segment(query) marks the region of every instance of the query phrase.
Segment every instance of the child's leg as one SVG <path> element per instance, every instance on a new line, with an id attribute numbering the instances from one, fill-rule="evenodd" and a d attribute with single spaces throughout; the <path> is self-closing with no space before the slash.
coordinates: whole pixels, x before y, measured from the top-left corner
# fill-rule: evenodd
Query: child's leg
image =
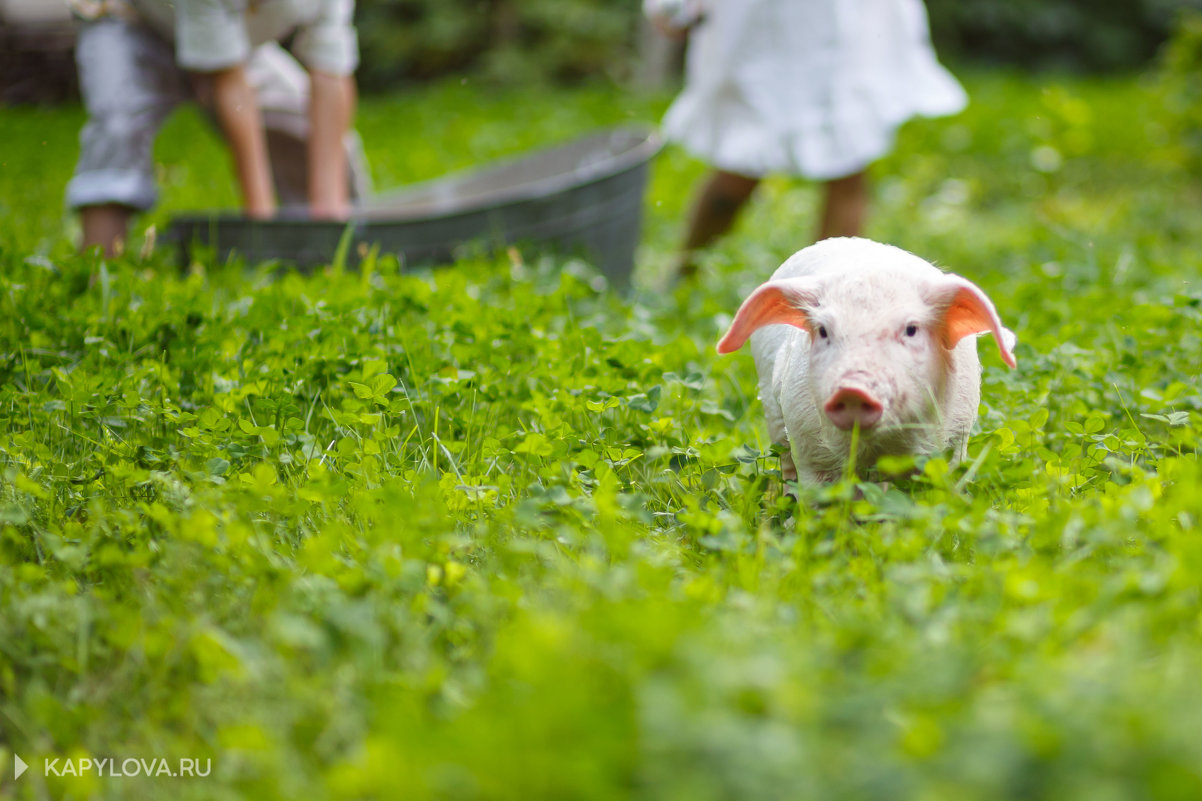
<path id="1" fill-rule="evenodd" d="M 858 236 L 862 231 L 868 203 L 868 190 L 866 173 L 862 171 L 845 177 L 829 181 L 825 184 L 823 212 L 817 240 L 840 236 Z"/>
<path id="2" fill-rule="evenodd" d="M 678 275 L 691 276 L 697 272 L 693 260 L 696 251 L 706 247 L 730 230 L 742 209 L 759 183 L 759 179 L 716 169 L 703 183 L 694 205 L 680 256 Z"/>
<path id="3" fill-rule="evenodd" d="M 135 211 L 132 207 L 114 203 L 104 203 L 84 206 L 79 209 L 82 232 L 81 250 L 86 252 L 97 246 L 102 248 L 106 256 L 112 257 L 119 254 L 123 249 L 130 222 Z"/>

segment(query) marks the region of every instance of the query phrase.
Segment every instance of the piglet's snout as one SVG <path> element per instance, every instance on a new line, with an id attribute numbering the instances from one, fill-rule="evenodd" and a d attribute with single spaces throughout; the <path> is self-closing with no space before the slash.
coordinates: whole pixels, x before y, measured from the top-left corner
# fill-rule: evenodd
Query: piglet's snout
<path id="1" fill-rule="evenodd" d="M 883 404 L 864 389 L 853 387 L 841 387 L 834 392 L 824 405 L 824 412 L 834 425 L 841 430 L 851 430 L 858 424 L 861 430 L 872 429 L 880 420 L 883 413 Z"/>

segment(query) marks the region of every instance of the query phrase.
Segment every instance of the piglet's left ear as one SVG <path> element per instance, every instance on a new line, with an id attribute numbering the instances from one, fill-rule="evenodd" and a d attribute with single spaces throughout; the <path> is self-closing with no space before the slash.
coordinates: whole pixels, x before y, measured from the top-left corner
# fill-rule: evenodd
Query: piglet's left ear
<path id="1" fill-rule="evenodd" d="M 932 286 L 927 297 L 938 311 L 941 331 L 945 346 L 951 349 L 966 336 L 988 333 L 993 335 L 1003 361 L 1013 369 L 1017 365 L 1012 350 L 1015 340 L 1013 333 L 1003 327 L 994 306 L 986 294 L 971 282 L 959 276 L 949 274 Z"/>
<path id="2" fill-rule="evenodd" d="M 780 324 L 792 325 L 808 331 L 810 327 L 808 312 L 818 304 L 819 284 L 812 278 L 797 277 L 769 281 L 757 288 L 742 304 L 736 314 L 730 328 L 717 345 L 718 353 L 725 354 L 738 350 L 756 330 L 767 325 Z"/>

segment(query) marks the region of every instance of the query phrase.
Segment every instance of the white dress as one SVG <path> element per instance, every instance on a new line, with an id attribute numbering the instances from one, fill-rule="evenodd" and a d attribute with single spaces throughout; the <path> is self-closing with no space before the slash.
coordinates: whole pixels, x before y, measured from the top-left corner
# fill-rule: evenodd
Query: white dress
<path id="1" fill-rule="evenodd" d="M 930 43 L 926 12 L 921 0 L 702 0 L 703 17 L 690 36 L 685 87 L 662 121 L 665 136 L 717 168 L 754 177 L 780 172 L 823 181 L 856 173 L 891 150 L 896 129 L 913 116 L 945 116 L 962 110 L 968 98 L 956 79 L 939 64 Z"/>

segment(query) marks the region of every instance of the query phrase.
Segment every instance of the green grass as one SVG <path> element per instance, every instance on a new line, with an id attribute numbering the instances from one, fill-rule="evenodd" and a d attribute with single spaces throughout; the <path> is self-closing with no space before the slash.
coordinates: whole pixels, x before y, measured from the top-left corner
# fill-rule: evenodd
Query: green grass
<path id="1" fill-rule="evenodd" d="M 167 254 L 143 255 L 141 233 L 125 258 L 77 257 L 61 199 L 81 118 L 79 110 L 0 110 L 0 762 L 0 793 L 22 798 L 172 798 L 1195 799 L 1202 796 L 1202 481 L 1198 460 L 1202 302 L 1202 199 L 1197 178 L 1180 171 L 1155 97 L 1140 80 L 1032 78 L 990 73 L 964 76 L 974 104 L 957 119 L 912 123 L 876 173 L 870 233 L 968 276 L 987 289 L 1020 341 L 1014 373 L 986 348 L 982 418 L 965 466 L 929 459 L 906 486 L 840 485 L 782 499 L 747 353 L 718 358 L 712 347 L 744 294 L 810 237 L 817 197 L 813 186 L 771 179 L 736 232 L 706 258 L 703 284 L 666 293 L 658 287 L 701 165 L 672 150 L 656 161 L 637 288 L 629 298 L 607 292 L 587 265 L 526 255 L 464 260 L 452 269 L 404 274 L 386 257 L 361 272 L 320 271 L 311 276 L 207 263 L 181 276 Z M 363 103 L 359 119 L 379 186 L 417 180 L 621 120 L 655 120 L 668 99 L 599 90 L 526 93 L 452 83 Z M 195 115 L 179 116 L 160 142 L 164 202 L 142 224 L 161 226 L 174 209 L 232 204 L 228 162 Z M 44 759 L 212 758 L 209 778 L 44 777 Z M 14 752 L 33 768 L 11 784 Z"/>

